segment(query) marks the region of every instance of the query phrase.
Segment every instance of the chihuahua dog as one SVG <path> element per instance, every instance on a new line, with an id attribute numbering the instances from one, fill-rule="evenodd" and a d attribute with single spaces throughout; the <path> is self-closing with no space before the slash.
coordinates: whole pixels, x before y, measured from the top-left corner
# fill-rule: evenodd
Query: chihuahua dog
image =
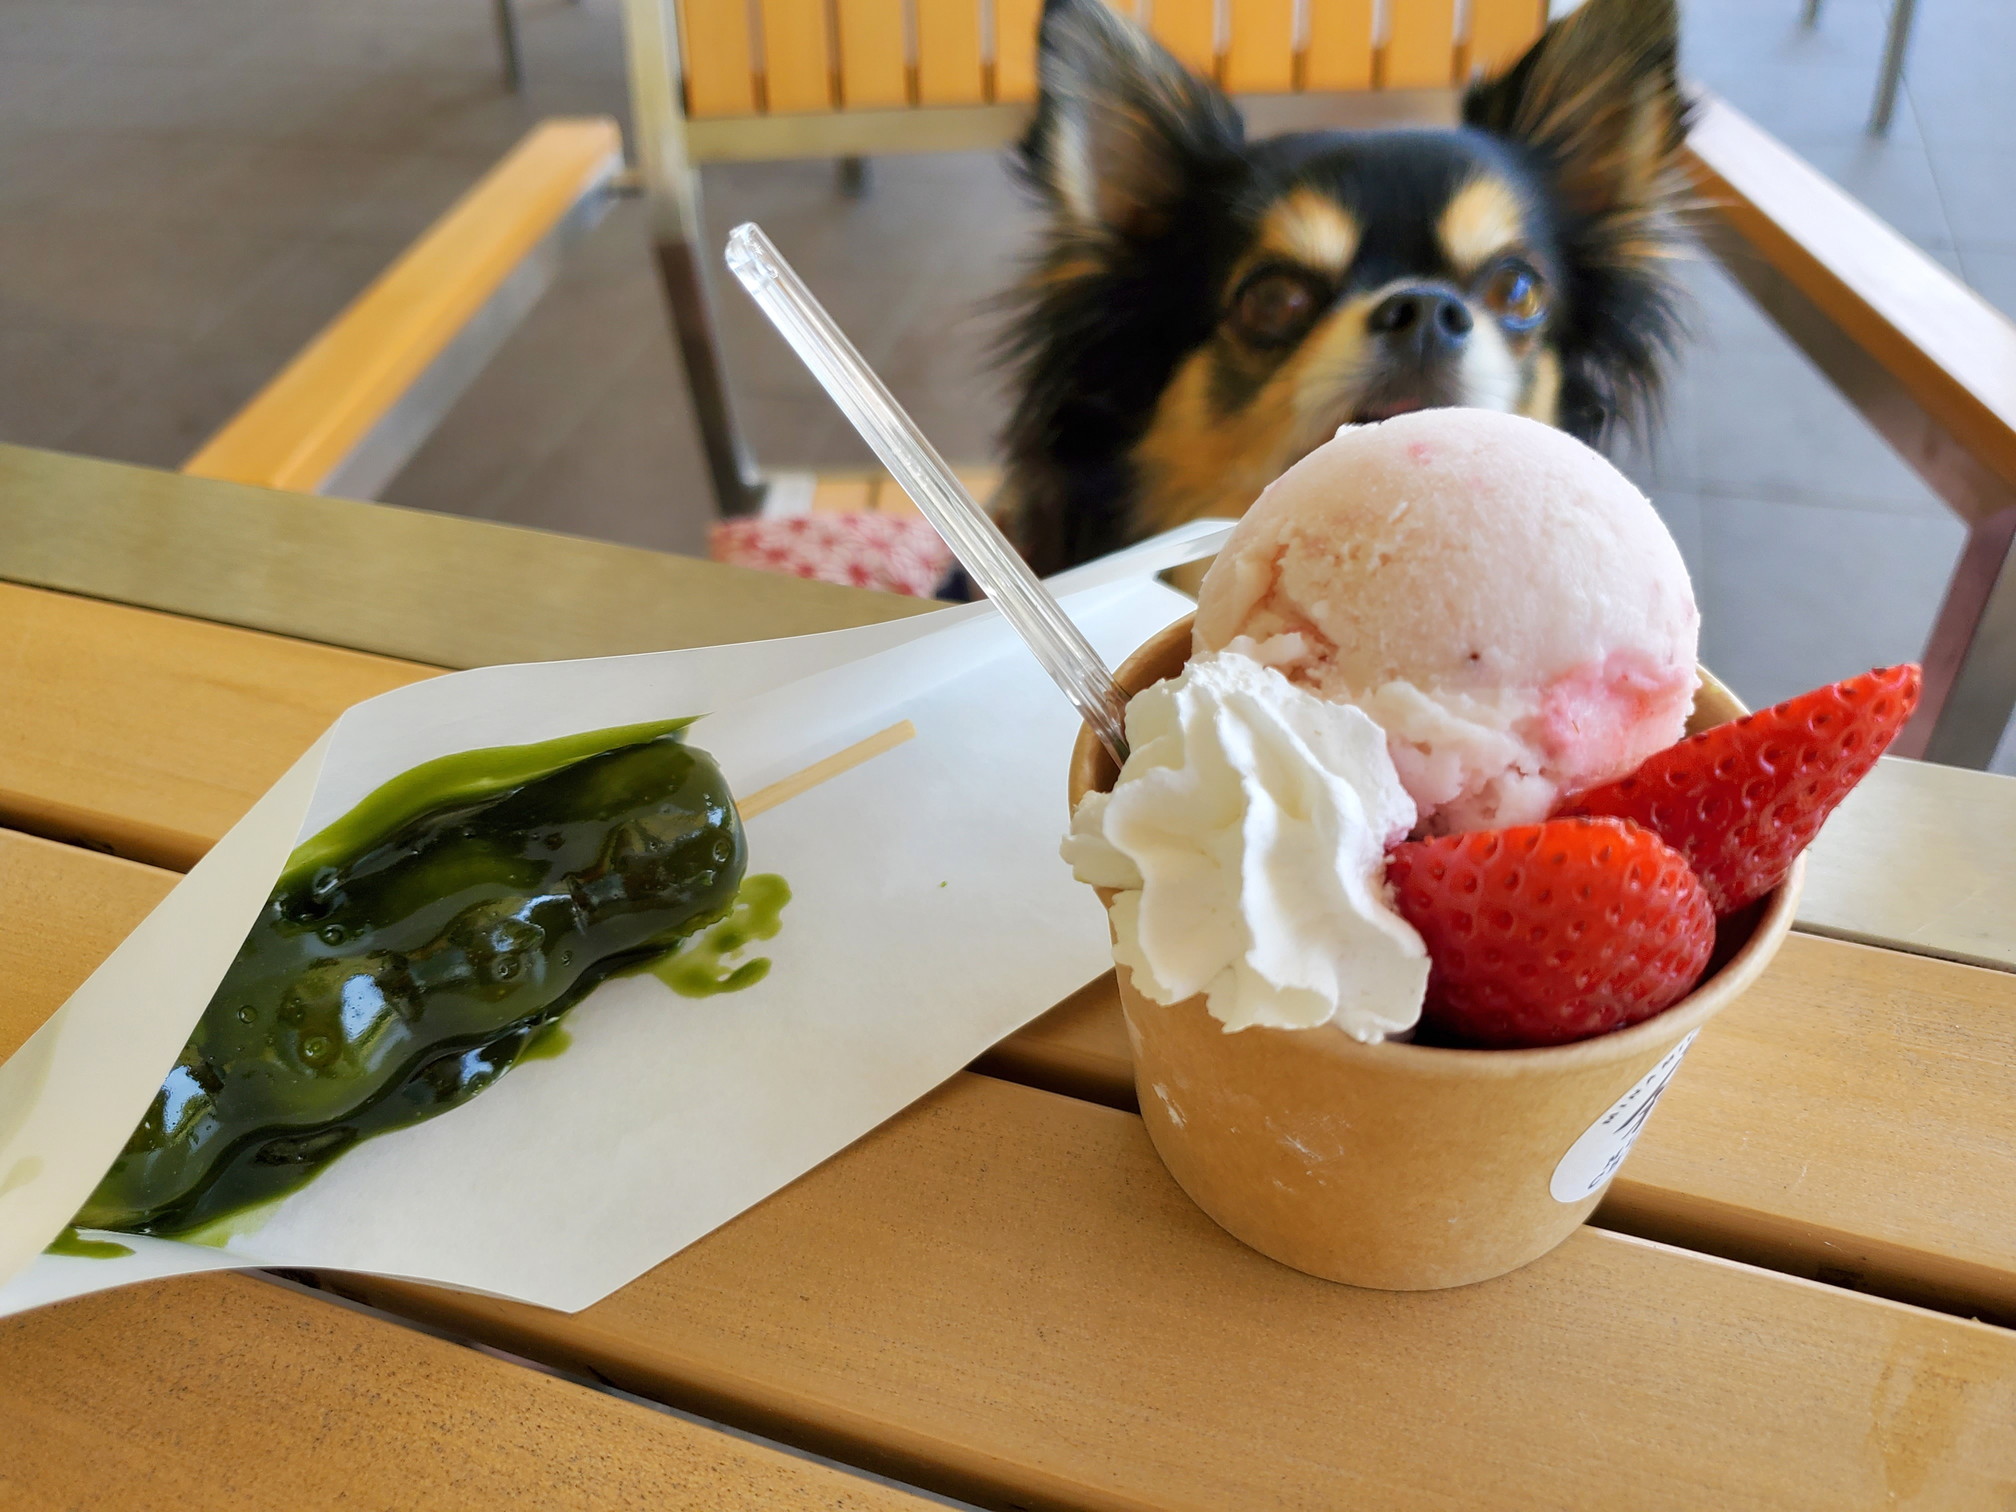
<path id="1" fill-rule="evenodd" d="M 1039 573 L 1055 572 L 1198 516 L 1241 514 L 1271 480 L 1340 427 L 1430 406 L 1471 406 L 1528 414 L 1592 442 L 1645 416 L 1678 333 L 1678 293 L 1669 269 L 1680 244 L 1686 191 L 1677 165 L 1689 113 L 1677 77 L 1675 0 L 1593 0 L 1550 27 L 1514 67 L 1466 92 L 1460 129 L 1299 133 L 1249 143 L 1231 103 L 1100 0 L 1050 0 L 1040 32 L 1040 101 L 1018 162 L 1049 214 L 1039 253 L 1017 296 L 1008 350 L 1017 381 L 998 511 L 1011 537 Z"/>

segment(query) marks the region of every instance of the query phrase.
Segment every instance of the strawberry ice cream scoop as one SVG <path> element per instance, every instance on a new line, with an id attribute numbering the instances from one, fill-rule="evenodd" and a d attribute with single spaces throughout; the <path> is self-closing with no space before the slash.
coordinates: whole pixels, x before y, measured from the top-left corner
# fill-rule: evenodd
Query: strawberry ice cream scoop
<path id="1" fill-rule="evenodd" d="M 1686 569 L 1668 532 L 1647 499 L 1599 454 L 1563 433 L 1526 418 L 1480 410 L 1434 409 L 1344 429 L 1277 480 L 1246 514 L 1202 583 L 1195 625 L 1196 652 L 1239 649 L 1327 699 L 1358 705 L 1385 730 L 1395 766 L 1429 834 L 1537 823 L 1573 794 L 1622 775 L 1682 736 L 1696 685 L 1698 615 Z"/>

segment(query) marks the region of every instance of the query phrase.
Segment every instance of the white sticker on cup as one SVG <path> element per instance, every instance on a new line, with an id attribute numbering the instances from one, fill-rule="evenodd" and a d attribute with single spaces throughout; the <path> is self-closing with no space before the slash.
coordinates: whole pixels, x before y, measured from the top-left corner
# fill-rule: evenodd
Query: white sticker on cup
<path id="1" fill-rule="evenodd" d="M 1553 1199 L 1565 1204 L 1580 1202 L 1601 1189 L 1622 1163 L 1699 1030 L 1690 1033 L 1578 1138 L 1558 1163 L 1549 1185 Z"/>

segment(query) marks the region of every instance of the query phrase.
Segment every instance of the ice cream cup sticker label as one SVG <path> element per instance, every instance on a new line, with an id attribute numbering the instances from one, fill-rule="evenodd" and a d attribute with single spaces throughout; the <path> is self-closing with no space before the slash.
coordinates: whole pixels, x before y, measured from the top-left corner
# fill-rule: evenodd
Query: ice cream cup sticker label
<path id="1" fill-rule="evenodd" d="M 1621 1165 L 1699 1031 L 1695 1030 L 1684 1038 L 1577 1139 L 1557 1164 L 1549 1186 L 1554 1199 L 1567 1205 L 1579 1202 L 1599 1191 Z"/>

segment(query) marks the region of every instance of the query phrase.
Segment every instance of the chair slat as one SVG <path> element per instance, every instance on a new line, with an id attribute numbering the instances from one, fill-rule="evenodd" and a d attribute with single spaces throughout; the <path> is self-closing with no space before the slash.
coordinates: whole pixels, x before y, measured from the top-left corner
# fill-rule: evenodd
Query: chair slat
<path id="1" fill-rule="evenodd" d="M 1454 72 L 1455 0 L 1396 0 L 1389 11 L 1389 32 L 1385 48 L 1383 86 L 1387 88 L 1441 88 L 1450 85 Z"/>
<path id="2" fill-rule="evenodd" d="M 996 0 L 993 8 L 995 27 L 994 51 L 993 99 L 1000 104 L 1035 100 L 1037 93 L 1036 39 L 1042 8 L 1041 0 Z"/>
<path id="3" fill-rule="evenodd" d="M 899 107 L 910 104 L 903 0 L 837 0 L 836 11 L 840 65 L 841 107 L 855 109 Z"/>
<path id="4" fill-rule="evenodd" d="M 755 89 L 755 64 L 746 0 L 685 0 L 680 9 L 688 115 L 698 118 L 754 114 L 759 109 Z"/>
<path id="5" fill-rule="evenodd" d="M 1152 34 L 1181 64 L 1206 77 L 1213 77 L 1216 66 L 1216 0 L 1155 0 L 1148 25 Z"/>
<path id="6" fill-rule="evenodd" d="M 1295 89 L 1294 0 L 1231 0 L 1229 37 L 1223 79 L 1228 91 L 1251 93 L 1286 93 Z"/>
<path id="7" fill-rule="evenodd" d="M 842 515 L 868 512 L 872 510 L 877 487 L 877 478 L 867 475 L 821 475 L 815 484 L 810 510 L 814 515 Z"/>
<path id="8" fill-rule="evenodd" d="M 1538 36 L 1546 24 L 1546 0 L 1471 0 L 1467 57 L 1469 74 L 1491 76 L 1510 66 Z"/>
<path id="9" fill-rule="evenodd" d="M 1374 0 L 1311 0 L 1307 43 L 1304 56 L 1304 87 L 1311 91 L 1346 91 L 1370 89 L 1374 82 Z"/>
<path id="10" fill-rule="evenodd" d="M 923 105 L 983 104 L 985 98 L 982 53 L 981 13 L 978 0 L 914 0 L 918 38 L 918 100 Z"/>
<path id="11" fill-rule="evenodd" d="M 826 0 L 760 0 L 765 108 L 768 113 L 818 112 L 832 109 L 833 67 Z"/>

